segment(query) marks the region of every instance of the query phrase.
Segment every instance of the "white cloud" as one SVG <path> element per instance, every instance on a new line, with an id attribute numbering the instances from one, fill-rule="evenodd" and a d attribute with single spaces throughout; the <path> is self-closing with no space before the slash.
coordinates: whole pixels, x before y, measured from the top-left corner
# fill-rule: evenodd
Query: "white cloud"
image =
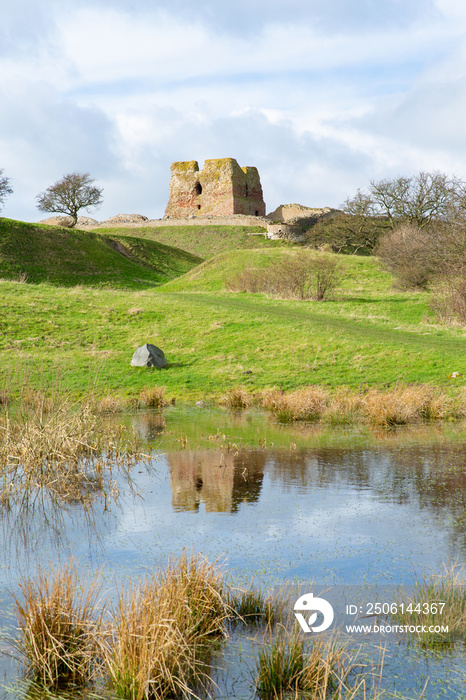
<path id="1" fill-rule="evenodd" d="M 26 0 L 7 7 L 0 32 L 0 165 L 13 180 L 14 192 L 3 214 L 34 219 L 34 196 L 67 171 L 89 170 L 104 188 L 105 204 L 98 216 L 106 217 L 124 209 L 161 217 L 167 199 L 170 161 L 235 156 L 242 165 L 258 165 L 269 210 L 286 201 L 335 206 L 370 179 L 425 169 L 446 169 L 466 177 L 462 115 L 466 106 L 465 41 L 466 10 L 461 0 L 356 0 L 352 4 L 342 0 L 241 0 L 228 6 L 203 0 L 197 2 L 133 0 L 130 13 L 126 0 L 63 1 L 59 6 L 47 0 L 39 4 Z M 13 28 L 22 27 L 13 42 Z"/>

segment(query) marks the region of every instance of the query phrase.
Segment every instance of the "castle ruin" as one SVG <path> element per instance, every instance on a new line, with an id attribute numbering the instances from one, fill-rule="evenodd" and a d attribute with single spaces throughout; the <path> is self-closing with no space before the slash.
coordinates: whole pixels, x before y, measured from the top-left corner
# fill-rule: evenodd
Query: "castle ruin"
<path id="1" fill-rule="evenodd" d="M 254 167 L 240 167 L 234 158 L 206 159 L 203 170 L 199 170 L 198 161 L 174 162 L 171 167 L 171 177 L 169 191 L 169 199 L 165 213 L 165 218 L 202 217 L 208 216 L 221 217 L 234 215 L 265 216 L 265 205 L 258 170 Z"/>

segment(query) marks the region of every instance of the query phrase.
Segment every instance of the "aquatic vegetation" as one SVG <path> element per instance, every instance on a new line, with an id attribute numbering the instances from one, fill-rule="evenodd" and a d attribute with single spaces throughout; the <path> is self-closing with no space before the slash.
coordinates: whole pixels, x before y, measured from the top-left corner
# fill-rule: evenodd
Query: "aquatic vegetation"
<path id="1" fill-rule="evenodd" d="M 239 620 L 247 624 L 260 624 L 273 625 L 284 615 L 284 601 L 281 597 L 264 594 L 264 591 L 250 583 L 248 587 L 240 589 L 233 587 L 229 589 L 228 596 L 228 604 L 234 616 L 232 620 Z"/>
<path id="2" fill-rule="evenodd" d="M 69 502 L 78 501 L 85 502 L 92 498 L 92 494 L 105 492 L 109 499 L 113 491 L 112 468 L 116 466 L 128 465 L 140 458 L 139 443 L 134 433 L 123 426 L 116 427 L 104 422 L 95 410 L 92 398 L 80 401 L 71 399 L 68 394 L 31 392 L 26 387 L 24 403 L 20 400 L 0 414 L 0 498 L 3 504 L 9 504 L 19 498 L 24 502 L 39 489 L 45 489 L 52 499 Z"/>
<path id="3" fill-rule="evenodd" d="M 455 640 L 460 639 L 466 640 L 466 589 L 465 572 L 462 567 L 453 566 L 447 569 L 441 574 L 417 580 L 411 595 L 403 595 L 396 602 L 396 610 L 391 618 L 401 625 L 413 627 L 413 632 L 409 632 L 424 648 L 438 648 L 442 646 L 450 646 Z"/>
<path id="4" fill-rule="evenodd" d="M 20 585 L 22 596 L 14 596 L 20 635 L 13 643 L 25 663 L 28 674 L 34 681 L 47 688 L 57 688 L 64 685 L 86 685 L 95 673 L 98 648 L 98 636 L 101 629 L 102 611 L 99 607 L 99 596 L 100 588 L 98 575 L 87 581 L 80 578 L 77 566 L 72 562 L 58 569 L 39 569 L 35 579 L 23 581 Z"/>
<path id="5" fill-rule="evenodd" d="M 105 664 L 114 690 L 120 697 L 138 700 L 145 698 L 161 699 L 169 695 L 194 695 L 197 687 L 208 682 L 205 666 L 212 642 L 226 635 L 227 606 L 225 600 L 222 574 L 218 568 L 198 556 L 184 555 L 177 560 L 171 558 L 163 571 L 143 581 L 135 588 L 121 594 L 114 617 L 113 631 L 104 647 Z"/>
<path id="6" fill-rule="evenodd" d="M 165 398 L 165 387 L 155 386 L 144 388 L 139 394 L 137 400 L 137 407 L 154 408 L 163 408 L 171 403 Z"/>
<path id="7" fill-rule="evenodd" d="M 315 386 L 310 386 L 287 393 L 277 391 L 264 392 L 262 398 L 262 403 L 263 407 L 271 411 L 280 422 L 290 422 L 298 420 L 307 421 L 312 421 L 317 420 L 321 417 L 328 405 L 329 401 L 329 392 L 321 387 Z"/>
<path id="8" fill-rule="evenodd" d="M 317 700 L 324 700 L 329 697 L 342 697 L 341 691 L 347 690 L 345 682 L 355 663 L 343 644 L 334 640 L 324 639 L 313 640 L 311 644 L 306 643 L 300 630 L 290 632 L 281 627 L 277 634 L 266 636 L 257 656 L 256 663 L 256 687 L 259 694 L 266 698 L 281 698 L 293 693 L 295 698 L 301 690 L 307 697 Z"/>
<path id="9" fill-rule="evenodd" d="M 220 399 L 220 403 L 232 409 L 239 410 L 245 409 L 251 406 L 252 402 L 252 397 L 244 388 L 238 387 L 230 390 Z"/>
<path id="10" fill-rule="evenodd" d="M 406 385 L 400 384 L 391 389 L 381 390 L 373 388 L 366 392 L 357 392 L 347 389 L 341 389 L 331 392 L 319 386 L 309 386 L 287 393 L 277 389 L 262 392 L 259 399 L 260 406 L 271 412 L 282 423 L 297 421 L 320 421 L 335 425 L 343 425 L 360 422 L 366 422 L 377 427 L 388 427 L 411 424 L 422 421 L 446 419 L 456 420 L 466 416 L 466 394 L 459 392 L 452 395 L 430 385 Z"/>

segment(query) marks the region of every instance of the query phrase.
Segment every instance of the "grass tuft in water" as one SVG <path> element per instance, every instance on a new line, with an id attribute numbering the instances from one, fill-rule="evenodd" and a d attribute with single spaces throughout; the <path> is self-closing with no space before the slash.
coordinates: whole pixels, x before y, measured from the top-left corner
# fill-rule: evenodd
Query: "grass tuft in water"
<path id="1" fill-rule="evenodd" d="M 417 629 L 412 633 L 423 648 L 437 649 L 441 647 L 450 646 L 458 639 L 466 639 L 466 588 L 465 573 L 464 568 L 453 566 L 442 574 L 416 581 L 412 596 L 404 596 L 397 600 L 397 608 L 396 613 L 392 615 L 392 619 L 401 625 L 405 625 Z"/>
<path id="2" fill-rule="evenodd" d="M 114 616 L 114 626 L 112 634 L 104 649 L 105 662 L 111 681 L 113 690 L 119 697 L 140 700 L 147 698 L 158 700 L 166 697 L 194 695 L 197 689 L 207 684 L 206 663 L 213 641 L 226 635 L 225 628 L 227 609 L 223 599 L 223 580 L 218 570 L 199 556 L 191 557 L 184 555 L 179 560 L 171 559 L 163 572 L 147 579 L 136 588 L 120 595 L 118 606 Z"/>
<path id="3" fill-rule="evenodd" d="M 249 625 L 259 624 L 272 625 L 276 623 L 283 615 L 283 600 L 278 597 L 267 595 L 260 589 L 251 584 L 246 589 L 229 589 L 228 603 L 235 618 Z"/>
<path id="4" fill-rule="evenodd" d="M 81 580 L 79 576 L 77 566 L 71 561 L 68 565 L 53 571 L 40 569 L 35 579 L 25 581 L 19 585 L 23 596 L 14 596 L 19 628 L 19 637 L 14 641 L 14 645 L 25 663 L 28 674 L 33 681 L 46 688 L 56 689 L 63 686 L 75 685 L 84 686 L 90 681 L 95 672 L 98 646 L 97 640 L 103 614 L 98 608 L 99 584 L 97 576 L 90 580 Z"/>
<path id="5" fill-rule="evenodd" d="M 265 698 L 273 698 L 296 697 L 302 691 L 309 700 L 324 700 L 329 697 L 343 697 L 342 691 L 347 690 L 345 681 L 353 666 L 351 658 L 342 644 L 329 640 L 313 640 L 312 644 L 306 644 L 300 631 L 296 629 L 291 633 L 280 627 L 276 636 L 268 635 L 258 653 L 256 661 L 256 686 L 258 694 Z"/>

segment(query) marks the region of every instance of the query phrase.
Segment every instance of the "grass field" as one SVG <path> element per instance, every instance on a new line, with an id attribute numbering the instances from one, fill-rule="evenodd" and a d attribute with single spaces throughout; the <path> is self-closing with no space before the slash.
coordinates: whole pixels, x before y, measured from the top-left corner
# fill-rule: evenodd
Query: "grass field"
<path id="1" fill-rule="evenodd" d="M 97 233 L 107 236 L 133 236 L 177 247 L 203 258 L 207 258 L 222 252 L 230 250 L 261 247 L 274 248 L 286 247 L 290 244 L 280 240 L 267 241 L 264 235 L 250 235 L 254 233 L 265 233 L 265 228 L 258 226 L 253 227 L 241 226 L 189 226 L 182 226 L 138 227 L 134 229 L 126 227 L 111 227 L 94 229 Z"/>
<path id="2" fill-rule="evenodd" d="M 249 265 L 264 266 L 281 255 L 324 255 L 288 246 L 267 246 L 264 240 L 258 248 L 226 250 L 197 266 L 200 258 L 136 236 L 125 237 L 132 260 L 115 251 L 103 235 L 0 221 L 0 355 L 5 392 L 26 381 L 37 386 L 59 384 L 80 395 L 92 388 L 99 394 L 131 398 L 147 387 L 165 386 L 167 396 L 188 401 L 219 398 L 232 388 L 244 387 L 249 393 L 275 386 L 288 391 L 314 383 L 332 389 L 344 386 L 356 390 L 406 383 L 430 383 L 460 391 L 465 379 L 447 379 L 454 370 L 466 375 L 465 328 L 437 325 L 428 304 L 429 293 L 396 291 L 391 277 L 373 257 L 340 256 L 346 272 L 333 300 L 324 302 L 271 299 L 262 294 L 228 293 L 224 279 Z M 129 367 L 135 348 L 147 341 L 163 348 L 169 364 L 163 371 Z M 27 285 L 14 280 L 21 270 L 28 272 Z M 216 242 L 211 231 L 211 246 Z"/>
<path id="3" fill-rule="evenodd" d="M 4 279 L 26 279 L 31 283 L 46 282 L 53 285 L 68 286 L 82 285 L 91 286 L 104 285 L 121 288 L 153 287 L 182 274 L 202 262 L 202 258 L 185 251 L 164 245 L 155 241 L 128 236 L 121 238 L 114 231 L 109 235 L 100 235 L 93 232 L 66 229 L 40 224 L 30 224 L 0 218 L 0 276 Z"/>

